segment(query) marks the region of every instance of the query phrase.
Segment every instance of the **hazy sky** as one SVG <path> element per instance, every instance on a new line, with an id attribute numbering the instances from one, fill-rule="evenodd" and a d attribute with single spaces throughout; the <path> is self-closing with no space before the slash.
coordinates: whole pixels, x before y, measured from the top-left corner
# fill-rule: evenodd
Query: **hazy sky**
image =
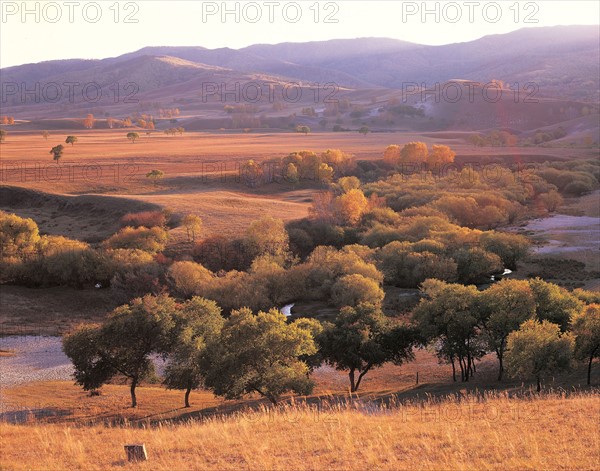
<path id="1" fill-rule="evenodd" d="M 526 27 L 579 24 L 597 24 L 600 16 L 600 1 L 565 1 L 549 0 L 532 2 L 515 0 L 436 2 L 338 0 L 334 2 L 309 0 L 288 1 L 224 2 L 140 0 L 58 1 L 14 1 L 0 0 L 0 67 L 55 59 L 76 58 L 105 58 L 136 50 L 145 46 L 167 45 L 240 48 L 255 43 L 295 42 L 317 40 L 374 36 L 395 38 L 425 44 L 441 44 L 468 41 L 490 34 L 503 33 Z M 231 12 L 225 16 L 221 16 L 225 9 Z"/>

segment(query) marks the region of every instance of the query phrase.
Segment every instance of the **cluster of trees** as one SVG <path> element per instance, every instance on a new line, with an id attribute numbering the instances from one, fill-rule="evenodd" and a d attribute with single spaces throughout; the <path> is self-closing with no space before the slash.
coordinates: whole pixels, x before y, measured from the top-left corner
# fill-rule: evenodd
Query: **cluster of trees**
<path id="1" fill-rule="evenodd" d="M 399 364 L 412 358 L 412 350 L 418 339 L 413 328 L 392 323 L 377 305 L 365 303 L 343 308 L 334 323 L 321 323 L 315 319 L 303 318 L 290 323 L 276 308 L 254 314 L 249 308 L 235 310 L 225 319 L 216 303 L 200 297 L 194 297 L 182 303 L 165 295 L 154 296 L 146 295 L 114 310 L 102 325 L 80 327 L 63 338 L 63 349 L 75 366 L 75 380 L 86 390 L 96 390 L 117 375 L 129 379 L 132 407 L 137 406 L 136 387 L 155 372 L 152 357 L 161 356 L 166 360 L 163 382 L 168 388 L 185 390 L 185 406 L 189 407 L 190 391 L 202 386 L 225 398 L 234 399 L 256 393 L 275 403 L 287 392 L 306 395 L 312 391 L 314 385 L 309 373 L 324 362 L 348 372 L 351 391 L 357 391 L 366 372 L 389 361 Z"/>
<path id="2" fill-rule="evenodd" d="M 63 155 L 65 147 L 61 144 L 53 146 L 49 152 L 53 156 L 53 160 L 58 164 Z M 70 135 L 65 138 L 65 144 L 71 144 L 73 147 L 75 143 L 79 141 L 77 136 Z M 49 131 L 43 131 L 42 135 L 46 140 L 49 136 Z"/>
<path id="3" fill-rule="evenodd" d="M 312 318 L 300 318 L 288 323 L 285 315 L 273 308 L 255 313 L 249 308 L 235 309 L 225 318 L 216 302 L 195 296 L 181 303 L 164 294 L 156 296 L 146 295 L 116 309 L 102 325 L 81 327 L 63 338 L 63 348 L 75 366 L 75 380 L 86 390 L 96 390 L 116 376 L 129 378 L 132 406 L 137 406 L 136 387 L 155 372 L 152 357 L 160 356 L 166 361 L 163 382 L 168 388 L 185 390 L 185 406 L 190 407 L 189 397 L 192 390 L 204 387 L 225 398 L 234 399 L 256 393 L 275 403 L 287 392 L 309 395 L 314 385 L 310 377 L 315 368 L 325 363 L 348 373 L 350 392 L 356 392 L 368 372 L 389 362 L 400 364 L 412 360 L 415 346 L 431 346 L 441 360 L 452 364 L 455 382 L 457 363 L 464 382 L 476 373 L 476 361 L 488 352 L 495 352 L 499 361 L 499 380 L 505 369 L 513 377 L 536 380 L 539 392 L 543 377 L 570 368 L 576 359 L 588 362 L 588 385 L 591 380 L 591 366 L 594 359 L 600 357 L 600 304 L 585 305 L 583 301 L 554 285 L 537 279 L 528 281 L 505 280 L 480 293 L 473 287 L 432 280 L 425 281 L 422 286 L 423 298 L 412 314 L 412 322 L 407 324 L 385 316 L 378 301 L 355 300 L 341 308 L 333 322 L 321 322 Z"/>
<path id="4" fill-rule="evenodd" d="M 536 169 L 535 176 L 549 185 L 557 191 L 567 196 L 580 196 L 588 193 L 598 188 L 600 179 L 600 164 L 597 159 L 594 160 L 574 160 L 566 162 L 548 162 Z"/>
<path id="5" fill-rule="evenodd" d="M 544 131 L 537 130 L 534 135 L 532 139 L 533 144 L 537 145 L 559 139 L 566 136 L 567 132 L 562 127 L 558 127 L 558 128 L 551 131 L 544 132 Z"/>
<path id="6" fill-rule="evenodd" d="M 414 106 L 403 104 L 399 104 L 398 100 L 390 100 L 387 105 L 384 109 L 389 113 L 395 115 L 401 116 L 416 117 L 424 117 L 425 113 L 423 109 L 414 107 Z"/>
<path id="7" fill-rule="evenodd" d="M 127 117 L 123 119 L 117 119 L 110 117 L 109 116 L 106 120 L 107 126 L 109 129 L 113 129 L 116 125 L 116 127 L 125 128 L 130 127 L 132 126 L 132 122 L 131 118 Z"/>
<path id="8" fill-rule="evenodd" d="M 155 120 L 153 116 L 152 115 L 136 113 L 134 116 L 135 117 L 137 126 L 138 126 L 143 129 L 150 130 L 154 130 L 155 128 Z"/>
<path id="9" fill-rule="evenodd" d="M 391 168 L 396 168 L 403 164 L 427 164 L 430 168 L 454 162 L 455 154 L 450 147 L 443 145 L 433 145 L 430 151 L 424 142 L 410 142 L 401 147 L 398 145 L 390 145 L 386 148 L 383 156 L 383 160 L 386 165 Z"/>
<path id="10" fill-rule="evenodd" d="M 178 132 L 180 136 L 181 134 L 182 136 L 185 131 L 186 130 L 182 127 L 177 127 L 179 128 L 169 128 L 164 130 L 164 133 L 167 135 L 175 136 Z"/>
<path id="11" fill-rule="evenodd" d="M 176 117 L 180 115 L 180 110 L 177 108 L 161 108 L 157 111 L 159 112 L 159 117 L 162 118 L 172 118 Z"/>
<path id="12" fill-rule="evenodd" d="M 60 236 L 40 235 L 37 224 L 31 219 L 19 217 L 13 214 L 0 212 L 0 265 L 3 280 L 30 286 L 69 286 L 80 288 L 100 283 L 104 286 L 111 286 L 117 297 L 126 301 L 137 296 L 160 289 L 159 281 L 165 270 L 164 266 L 165 260 L 159 253 L 163 250 L 168 239 L 168 233 L 164 227 L 126 226 L 98 247 L 93 247 L 86 243 Z M 149 213 L 142 213 L 138 215 L 129 215 L 124 218 L 134 226 L 136 220 L 146 223 L 152 220 L 165 221 L 164 216 L 160 219 Z"/>
<path id="13" fill-rule="evenodd" d="M 591 191 L 599 187 L 600 171 L 600 162 L 591 160 L 575 160 L 567 162 L 549 162 L 527 169 L 515 172 L 495 164 L 488 168 L 476 169 L 472 166 L 466 166 L 461 169 L 451 165 L 447 171 L 426 171 L 422 168 L 411 166 L 400 167 L 402 173 L 395 173 L 384 179 L 364 184 L 362 188 L 366 195 L 375 194 L 385 199 L 385 204 L 397 212 L 417 206 L 421 210 L 432 208 L 444 213 L 455 223 L 474 228 L 489 229 L 515 222 L 519 218 L 528 213 L 528 206 L 554 211 L 562 201 L 560 195 L 577 196 Z"/>
<path id="14" fill-rule="evenodd" d="M 338 149 L 329 149 L 318 154 L 312 151 L 300 151 L 291 153 L 280 159 L 259 163 L 253 160 L 249 160 L 240 166 L 240 180 L 248 186 L 256 187 L 275 182 L 282 182 L 295 184 L 301 181 L 310 181 L 328 184 L 334 181 L 334 177 L 342 177 L 353 172 L 356 167 L 356 163 L 353 156 Z"/>
<path id="15" fill-rule="evenodd" d="M 3 116 L 0 120 L 0 124 L 5 125 L 14 125 L 15 121 L 13 116 Z"/>
<path id="16" fill-rule="evenodd" d="M 505 368 L 514 376 L 536 378 L 540 387 L 540 379 L 544 374 L 567 368 L 574 354 L 579 358 L 589 360 L 588 383 L 592 359 L 600 354 L 598 340 L 589 342 L 590 335 L 598 337 L 598 304 L 585 305 L 584 301 L 563 288 L 537 278 L 525 281 L 505 279 L 483 291 L 478 291 L 475 287 L 448 283 L 437 280 L 426 280 L 421 288 L 424 297 L 413 312 L 413 319 L 423 337 L 436 352 L 440 360 L 452 364 L 454 381 L 457 363 L 460 369 L 461 379 L 466 382 L 475 371 L 475 361 L 490 352 L 496 353 L 499 364 L 498 380 L 502 379 Z M 522 338 L 534 337 L 525 342 Z"/>
<path id="17" fill-rule="evenodd" d="M 434 208 L 410 208 L 399 213 L 385 206 L 385 199 L 373 193 L 368 199 L 360 188 L 360 181 L 355 177 L 343 177 L 331 186 L 331 192 L 315 198 L 311 219 L 295 221 L 285 226 L 281 221 L 266 217 L 252 224 L 246 233 L 236 239 L 214 236 L 196 241 L 203 225 L 197 216 L 187 215 L 182 222 L 190 241 L 194 243 L 190 254 L 194 261 L 183 259 L 176 263 L 177 270 L 170 268 L 171 261 L 162 255 L 167 241 L 164 213 L 148 212 L 126 216 L 122 223 L 125 227 L 105 241 L 98 250 L 90 247 L 69 253 L 72 258 L 83 260 L 74 264 L 84 267 L 88 258 L 96 260 L 92 272 L 84 274 L 74 269 L 68 275 L 52 279 L 46 269 L 31 275 L 29 265 L 16 263 L 11 271 L 13 278 L 27 284 L 65 284 L 84 287 L 93 278 L 130 297 L 160 290 L 163 285 L 183 295 L 200 295 L 216 300 L 227 310 L 243 306 L 244 295 L 248 297 L 245 305 L 261 309 L 309 296 L 339 306 L 347 298 L 360 298 L 362 293 L 381 293 L 381 283 L 415 289 L 424 280 L 432 277 L 451 282 L 477 283 L 488 282 L 490 275 L 502 272 L 503 267 L 514 269 L 518 260 L 526 255 L 528 244 L 524 236 L 466 228 L 452 223 L 444 213 Z M 320 259 L 341 258 L 340 268 L 323 270 Z M 357 266 L 368 266 L 368 281 L 355 277 L 339 281 L 345 275 L 365 275 L 364 271 L 354 271 Z M 190 276 L 183 287 L 179 286 L 184 276 Z M 132 262 L 123 267 L 121 262 L 132 257 Z M 162 174 L 157 171 L 149 176 L 158 179 Z M 37 250 L 38 258 L 44 258 L 44 251 Z M 314 153 L 306 160 L 314 163 Z M 118 253 L 118 264 L 113 260 Z M 336 155 L 329 151 L 325 156 Z"/>
<path id="18" fill-rule="evenodd" d="M 469 136 L 468 141 L 476 147 L 484 147 L 488 146 L 503 147 L 510 147 L 518 145 L 518 137 L 510 132 L 502 130 L 496 130 L 484 135 L 474 134 Z"/>

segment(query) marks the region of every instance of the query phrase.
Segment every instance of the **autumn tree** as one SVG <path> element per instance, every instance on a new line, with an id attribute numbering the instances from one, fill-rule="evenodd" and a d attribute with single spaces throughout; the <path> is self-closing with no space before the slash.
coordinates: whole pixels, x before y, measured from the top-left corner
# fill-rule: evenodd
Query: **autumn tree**
<path id="1" fill-rule="evenodd" d="M 537 385 L 537 391 L 541 392 L 541 378 L 546 375 L 551 375 L 557 372 L 566 370 L 570 368 L 574 349 L 575 339 L 571 333 L 561 333 L 560 326 L 545 320 L 541 322 L 532 319 L 523 323 L 518 330 L 514 331 L 508 336 L 506 362 L 507 370 L 511 376 L 524 379 L 535 378 Z"/>
<path id="2" fill-rule="evenodd" d="M 44 139 L 47 140 L 50 135 L 49 131 L 45 130 L 44 129 L 41 134 Z"/>
<path id="3" fill-rule="evenodd" d="M 346 275 L 338 279 L 332 287 L 331 292 L 331 299 L 334 304 L 339 307 L 350 306 L 355 306 L 362 303 L 367 303 L 380 306 L 384 298 L 384 292 L 377 282 L 360 274 Z"/>
<path id="4" fill-rule="evenodd" d="M 35 254 L 40 244 L 40 238 L 38 226 L 33 219 L 27 218 L 22 218 L 17 215 L 0 211 L 0 258 L 16 257 L 20 259 Z"/>
<path id="5" fill-rule="evenodd" d="M 198 216 L 191 213 L 187 213 L 182 219 L 182 224 L 186 231 L 188 241 L 193 242 L 195 241 L 197 236 L 201 233 L 202 229 L 202 219 Z"/>
<path id="6" fill-rule="evenodd" d="M 78 140 L 79 139 L 75 136 L 70 135 L 69 137 L 68 135 L 65 141 L 66 144 L 70 144 L 73 146 Z"/>
<path id="7" fill-rule="evenodd" d="M 335 204 L 336 210 L 339 220 L 348 225 L 357 225 L 361 218 L 368 208 L 368 201 L 361 189 L 352 189 L 337 198 Z"/>
<path id="8" fill-rule="evenodd" d="M 274 218 L 270 216 L 264 216 L 264 217 L 251 223 L 245 234 L 245 238 L 249 245 L 257 256 L 266 255 L 282 258 L 287 257 L 289 250 L 289 237 L 282 220 Z"/>
<path id="9" fill-rule="evenodd" d="M 308 210 L 310 217 L 316 221 L 332 223 L 335 219 L 335 197 L 333 193 L 329 191 L 323 191 L 313 195 L 313 200 Z"/>
<path id="10" fill-rule="evenodd" d="M 575 355 L 577 359 L 588 361 L 587 378 L 587 384 L 591 385 L 591 371 L 594 358 L 600 359 L 600 304 L 590 304 L 583 309 L 573 317 L 572 326 L 572 333 L 576 336 L 575 345 Z"/>
<path id="11" fill-rule="evenodd" d="M 113 235 L 103 242 L 104 247 L 110 249 L 136 249 L 154 253 L 159 252 L 163 250 L 168 240 L 168 232 L 160 227 L 147 228 L 142 226 L 137 228 L 125 227 Z"/>
<path id="12" fill-rule="evenodd" d="M 361 184 L 360 180 L 354 176 L 347 177 L 342 177 L 337 181 L 337 185 L 344 194 L 351 190 L 355 189 L 359 189 Z"/>
<path id="13" fill-rule="evenodd" d="M 175 261 L 169 268 L 167 272 L 167 278 L 174 292 L 186 298 L 196 295 L 204 294 L 213 278 L 213 274 L 207 269 L 200 264 L 190 261 Z"/>
<path id="14" fill-rule="evenodd" d="M 313 382 L 307 377 L 308 367 L 300 358 L 317 353 L 316 346 L 309 330 L 301 327 L 294 323 L 288 324 L 284 315 L 276 309 L 254 315 L 248 307 L 232 312 L 222 328 L 220 336 L 206 356 L 208 365 L 205 376 L 205 385 L 217 395 L 230 399 L 238 399 L 247 394 L 257 393 L 276 405 L 282 394 L 290 391 L 304 395 L 309 394 L 313 388 Z"/>
<path id="15" fill-rule="evenodd" d="M 527 281 L 503 279 L 480 294 L 478 302 L 480 309 L 481 321 L 484 328 L 484 334 L 490 349 L 496 353 L 499 363 L 498 381 L 502 379 L 504 368 L 503 362 L 507 339 L 510 333 L 518 329 L 521 324 L 535 315 L 535 303 L 533 293 Z"/>
<path id="16" fill-rule="evenodd" d="M 328 149 L 320 155 L 321 161 L 332 167 L 338 175 L 347 175 L 355 169 L 357 164 L 354 156 L 339 149 Z"/>
<path id="17" fill-rule="evenodd" d="M 319 166 L 317 174 L 318 176 L 318 180 L 323 183 L 327 184 L 332 182 L 334 175 L 334 171 L 332 167 L 325 163 L 321 163 Z"/>
<path id="18" fill-rule="evenodd" d="M 84 119 L 83 123 L 85 128 L 87 129 L 91 129 L 94 127 L 95 121 L 93 114 L 88 114 L 86 118 Z"/>
<path id="19" fill-rule="evenodd" d="M 58 144 L 60 145 L 55 146 L 51 149 L 49 153 L 53 155 L 53 160 L 58 164 L 59 159 L 62 157 L 64 149 L 64 145 Z"/>
<path id="20" fill-rule="evenodd" d="M 431 150 L 427 156 L 426 159 L 429 168 L 433 168 L 437 166 L 441 166 L 445 164 L 453 163 L 456 154 L 452 151 L 450 147 L 443 145 L 433 145 Z"/>
<path id="21" fill-rule="evenodd" d="M 304 133 L 306 136 L 311 131 L 310 127 L 306 126 L 297 126 L 296 131 L 296 132 L 300 133 Z"/>
<path id="22" fill-rule="evenodd" d="M 289 183 L 295 184 L 299 182 L 300 179 L 298 169 L 295 164 L 289 162 L 285 168 L 283 176 L 285 181 Z"/>
<path id="23" fill-rule="evenodd" d="M 170 348 L 171 333 L 174 326 L 175 300 L 163 295 L 157 297 L 148 295 L 134 300 L 129 304 L 115 309 L 100 327 L 85 326 L 63 337 L 63 350 L 73 363 L 75 381 L 86 390 L 94 390 L 99 388 L 117 374 L 122 375 L 130 380 L 130 391 L 132 407 L 137 407 L 136 389 L 140 382 L 151 375 L 155 369 L 151 358 L 152 354 L 167 352 Z"/>
<path id="24" fill-rule="evenodd" d="M 6 130 L 2 129 L 0 129 L 0 143 L 4 142 L 6 139 L 7 134 L 8 134 Z"/>
<path id="25" fill-rule="evenodd" d="M 427 161 L 428 155 L 428 149 L 426 144 L 422 142 L 409 142 L 402 147 L 400 154 L 401 162 L 406 163 L 423 163 Z"/>
<path id="26" fill-rule="evenodd" d="M 384 163 L 389 167 L 394 168 L 399 164 L 401 156 L 401 150 L 398 145 L 393 144 L 386 147 L 384 152 L 383 159 Z"/>
<path id="27" fill-rule="evenodd" d="M 252 188 L 258 187 L 259 185 L 263 183 L 264 175 L 263 166 L 251 159 L 242 164 L 240 167 L 240 176 L 244 184 Z"/>
<path id="28" fill-rule="evenodd" d="M 186 408 L 190 407 L 189 397 L 192 390 L 196 389 L 202 385 L 204 375 L 207 362 L 205 357 L 210 346 L 217 342 L 225 321 L 221 314 L 221 310 L 214 301 L 210 301 L 199 297 L 194 297 L 180 306 L 176 311 L 174 317 L 174 327 L 171 334 L 172 339 L 171 343 L 172 347 L 169 351 L 164 376 L 164 384 L 171 389 L 180 389 L 185 391 L 184 402 Z"/>
<path id="29" fill-rule="evenodd" d="M 135 143 L 136 139 L 140 138 L 139 137 L 139 134 L 136 132 L 129 132 L 126 137 L 133 143 Z"/>

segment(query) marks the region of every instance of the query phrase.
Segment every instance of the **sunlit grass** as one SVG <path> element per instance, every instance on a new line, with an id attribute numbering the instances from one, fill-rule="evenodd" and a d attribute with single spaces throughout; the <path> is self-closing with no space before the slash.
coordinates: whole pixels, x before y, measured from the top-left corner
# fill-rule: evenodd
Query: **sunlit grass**
<path id="1" fill-rule="evenodd" d="M 536 469 L 596 469 L 600 468 L 599 397 L 595 393 L 553 394 L 512 399 L 503 394 L 489 394 L 483 397 L 468 396 L 418 403 L 377 405 L 364 401 L 314 405 L 294 404 L 271 408 L 263 406 L 257 411 L 156 426 L 87 426 L 63 424 L 1 425 L 1 442 L 0 469 L 23 470 L 33 469 L 56 470 L 76 469 L 97 470 L 130 468 L 156 470 L 205 469 L 307 470 L 320 469 L 378 469 L 475 470 L 492 469 L 513 470 Z M 126 463 L 123 444 L 145 442 L 149 457 L 148 463 L 132 465 Z"/>

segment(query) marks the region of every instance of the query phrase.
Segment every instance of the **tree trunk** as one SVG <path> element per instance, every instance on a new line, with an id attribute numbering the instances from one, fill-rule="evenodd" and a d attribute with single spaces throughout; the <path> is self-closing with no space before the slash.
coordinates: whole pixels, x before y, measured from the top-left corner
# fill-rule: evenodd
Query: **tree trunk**
<path id="1" fill-rule="evenodd" d="M 349 376 L 351 388 L 351 392 L 355 392 L 355 370 L 353 367 L 351 370 L 350 368 Z"/>
<path id="2" fill-rule="evenodd" d="M 355 385 L 354 391 L 357 391 L 361 382 L 362 379 L 366 373 L 370 370 L 371 366 L 372 365 L 368 365 L 359 375 L 357 381 Z"/>
<path id="3" fill-rule="evenodd" d="M 470 378 L 471 377 L 473 376 L 473 360 L 471 356 L 470 351 L 467 355 L 467 372 Z"/>
<path id="4" fill-rule="evenodd" d="M 537 376 L 537 392 L 540 393 L 541 391 L 541 385 L 540 378 L 541 377 Z"/>
<path id="5" fill-rule="evenodd" d="M 499 366 L 498 382 L 502 380 L 504 368 L 503 367 L 503 354 L 502 352 L 498 354 Z"/>
<path id="6" fill-rule="evenodd" d="M 185 407 L 188 408 L 190 407 L 189 398 L 192 388 L 193 387 L 189 386 L 188 387 L 185 393 Z"/>
<path id="7" fill-rule="evenodd" d="M 453 382 L 456 382 L 456 369 L 455 364 L 454 357 L 451 357 L 452 372 L 453 378 Z"/>
<path id="8" fill-rule="evenodd" d="M 133 408 L 137 407 L 137 401 L 136 397 L 135 388 L 136 388 L 138 379 L 137 380 L 137 377 L 132 379 L 132 384 L 131 382 L 130 390 L 132 405 L 131 407 Z"/>
<path id="9" fill-rule="evenodd" d="M 588 365 L 587 378 L 587 385 L 590 385 L 591 383 L 591 373 L 592 363 L 594 356 L 595 350 L 590 356 Z"/>

